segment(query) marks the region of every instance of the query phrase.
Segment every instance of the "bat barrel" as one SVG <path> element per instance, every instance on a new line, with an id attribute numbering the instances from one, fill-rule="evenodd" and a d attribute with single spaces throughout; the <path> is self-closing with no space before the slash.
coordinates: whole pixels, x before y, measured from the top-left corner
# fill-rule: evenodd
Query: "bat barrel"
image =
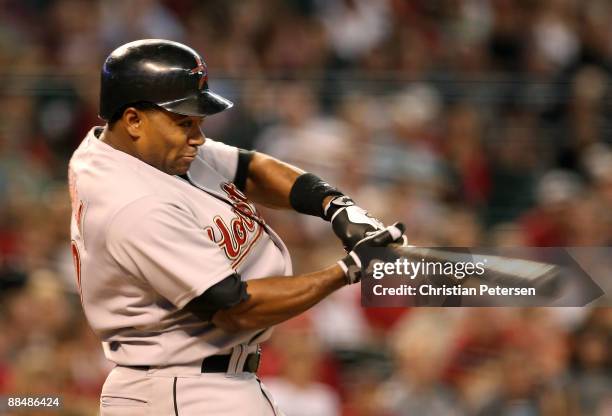
<path id="1" fill-rule="evenodd" d="M 412 246 L 397 246 L 393 249 L 399 256 L 415 262 L 437 262 L 445 264 L 450 263 L 456 264 L 470 262 L 484 265 L 484 273 L 470 278 L 479 280 L 485 284 L 506 287 L 534 288 L 539 296 L 551 296 L 558 292 L 561 286 L 561 268 L 557 265 L 530 260 L 492 255 L 466 253 L 434 248 L 427 248 Z M 449 283 L 449 278 L 457 285 L 463 284 L 465 279 L 451 276 L 426 276 L 429 281 L 441 277 L 445 279 L 444 283 Z"/>

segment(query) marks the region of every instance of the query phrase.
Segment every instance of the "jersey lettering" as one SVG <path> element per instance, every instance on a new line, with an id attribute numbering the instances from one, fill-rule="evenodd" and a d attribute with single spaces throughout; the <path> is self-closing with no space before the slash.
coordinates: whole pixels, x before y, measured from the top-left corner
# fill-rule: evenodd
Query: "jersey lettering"
<path id="1" fill-rule="evenodd" d="M 222 183 L 221 188 L 230 200 L 232 204 L 232 209 L 236 216 L 230 220 L 229 225 L 219 216 L 215 216 L 213 220 L 216 229 L 210 226 L 205 229 L 209 238 L 222 248 L 227 258 L 231 260 L 233 268 L 243 260 L 249 250 L 255 242 L 261 235 L 264 223 L 254 207 L 248 201 L 247 197 L 231 183 Z"/>
<path id="2" fill-rule="evenodd" d="M 217 215 L 213 220 L 221 234 L 221 238 L 219 241 L 215 241 L 218 245 L 222 247 L 225 252 L 226 256 L 230 259 L 235 259 L 239 255 L 241 247 L 244 243 L 243 239 L 239 239 L 234 232 L 234 226 L 233 226 L 238 218 L 233 218 L 231 221 L 232 226 L 230 232 L 230 227 L 228 227 L 222 218 Z"/>
<path id="3" fill-rule="evenodd" d="M 254 221 L 264 226 L 264 221 L 263 219 L 256 210 L 254 206 L 250 204 L 248 198 L 232 183 L 226 183 L 221 183 L 221 188 L 226 194 L 232 203 L 233 209 L 237 214 L 243 218 L 250 231 L 254 231 Z"/>
<path id="4" fill-rule="evenodd" d="M 262 227 L 255 227 L 255 221 L 248 224 L 244 217 L 238 215 L 232 218 L 229 225 L 219 216 L 215 216 L 213 220 L 218 234 L 211 226 L 204 228 L 209 238 L 223 249 L 226 257 L 236 263 L 242 260 L 250 248 L 261 235 Z M 249 235 L 253 236 L 249 241 Z M 257 229 L 257 233 L 253 233 Z"/>
<path id="5" fill-rule="evenodd" d="M 244 193 L 243 193 L 232 183 L 225 182 L 221 184 L 221 188 L 232 201 L 239 202 L 246 202 L 249 200 Z"/>

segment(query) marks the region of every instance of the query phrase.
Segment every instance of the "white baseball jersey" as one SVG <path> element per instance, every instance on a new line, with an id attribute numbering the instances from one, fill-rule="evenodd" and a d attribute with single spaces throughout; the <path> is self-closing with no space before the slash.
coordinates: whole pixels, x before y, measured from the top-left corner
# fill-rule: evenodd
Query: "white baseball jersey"
<path id="1" fill-rule="evenodd" d="M 255 344 L 269 337 L 269 330 L 227 333 L 208 322 L 204 322 L 182 309 L 188 302 L 233 273 L 239 273 L 243 280 L 291 274 L 291 262 L 286 248 L 280 239 L 259 217 L 255 208 L 233 184 L 238 162 L 238 149 L 209 139 L 201 147 L 187 174 L 192 184 L 180 177 L 169 175 L 99 140 L 102 129 L 97 127 L 90 131 L 72 157 L 69 169 L 69 178 L 73 212 L 71 226 L 72 247 L 83 308 L 89 323 L 102 340 L 104 351 L 108 359 L 120 365 L 140 365 L 159 366 L 192 363 L 214 354 L 225 353 L 238 344 Z"/>

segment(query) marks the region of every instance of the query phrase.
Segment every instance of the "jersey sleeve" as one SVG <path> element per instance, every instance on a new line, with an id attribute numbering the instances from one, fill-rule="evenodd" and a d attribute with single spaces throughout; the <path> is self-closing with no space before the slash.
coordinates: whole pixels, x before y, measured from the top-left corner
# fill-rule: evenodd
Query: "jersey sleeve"
<path id="1" fill-rule="evenodd" d="M 210 165 L 218 172 L 229 182 L 233 182 L 235 178 L 238 166 L 238 162 L 239 148 L 232 146 L 207 138 L 204 144 L 199 149 L 199 156 Z"/>
<path id="2" fill-rule="evenodd" d="M 212 286 L 235 272 L 220 248 L 208 238 L 205 231 L 193 215 L 175 204 L 159 201 L 152 197 L 145 197 L 130 204 L 115 215 L 107 231 L 107 247 L 112 257 L 130 274 L 138 279 L 147 283 L 158 293 L 179 308 L 183 308 L 188 302 Z"/>

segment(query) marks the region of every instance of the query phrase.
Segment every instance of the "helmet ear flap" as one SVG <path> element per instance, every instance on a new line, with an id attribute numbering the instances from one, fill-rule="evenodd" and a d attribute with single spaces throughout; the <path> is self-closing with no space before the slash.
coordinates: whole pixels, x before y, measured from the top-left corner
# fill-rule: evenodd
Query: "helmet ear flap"
<path id="1" fill-rule="evenodd" d="M 110 123 L 116 122 L 122 115 L 127 106 L 143 102 L 161 107 L 169 111 L 187 115 L 204 116 L 215 114 L 229 108 L 233 105 L 230 101 L 210 91 L 208 87 L 208 70 L 206 64 L 199 54 L 190 47 L 173 41 L 158 39 L 145 39 L 124 44 L 111 53 L 104 62 L 101 73 L 100 102 L 99 117 Z"/>

